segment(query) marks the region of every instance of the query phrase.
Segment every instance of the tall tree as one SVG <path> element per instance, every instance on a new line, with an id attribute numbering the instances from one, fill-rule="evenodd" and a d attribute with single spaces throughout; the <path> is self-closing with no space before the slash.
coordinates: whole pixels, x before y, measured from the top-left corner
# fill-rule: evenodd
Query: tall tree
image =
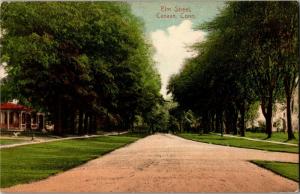
<path id="1" fill-rule="evenodd" d="M 79 132 L 82 133 L 90 131 L 92 121 L 99 115 L 106 115 L 112 120 L 116 120 L 131 124 L 135 114 L 139 114 L 138 110 L 140 106 L 138 102 L 146 96 L 138 94 L 140 90 L 145 92 L 145 88 L 151 88 L 151 92 L 154 96 L 158 96 L 160 82 L 150 58 L 151 54 L 149 46 L 143 36 L 143 25 L 138 18 L 133 15 L 128 4 L 115 2 L 13 2 L 9 3 L 5 2 L 1 5 L 2 52 L 7 57 L 7 71 L 16 86 L 18 93 L 49 111 L 54 118 L 55 130 L 58 134 L 64 133 L 66 128 L 74 126 L 76 113 L 79 117 Z M 143 80 L 146 76 L 153 77 L 150 86 Z M 144 104 L 153 104 L 152 100 L 144 100 Z"/>
<path id="2" fill-rule="evenodd" d="M 169 91 L 172 92 L 174 99 L 183 107 L 195 111 L 201 118 L 203 123 L 208 118 L 208 114 L 216 120 L 216 128 L 220 128 L 223 133 L 223 114 L 225 117 L 226 131 L 236 133 L 237 114 L 236 111 L 239 110 L 240 120 L 240 134 L 244 137 L 245 125 L 245 114 L 258 97 L 261 103 L 262 112 L 266 120 L 266 132 L 271 138 L 272 130 L 272 121 L 273 105 L 279 98 L 284 88 L 285 88 L 287 99 L 290 97 L 297 80 L 296 71 L 297 73 L 298 55 L 295 51 L 298 49 L 298 38 L 297 31 L 298 19 L 296 6 L 297 2 L 228 2 L 226 6 L 217 17 L 198 28 L 209 31 L 206 41 L 194 45 L 193 48 L 199 52 L 197 56 L 187 61 L 182 71 L 171 79 L 169 85 Z"/>
<path id="3" fill-rule="evenodd" d="M 295 91 L 298 84 L 299 74 L 299 6 L 298 2 L 289 2 L 287 3 L 282 3 L 275 7 L 273 11 L 277 14 L 273 17 L 275 17 L 280 27 L 278 30 L 278 33 L 281 39 L 280 44 L 279 50 L 281 55 L 279 59 L 280 61 L 279 65 L 283 67 L 281 72 L 283 79 L 284 88 L 286 100 L 287 123 L 288 139 L 294 139 L 295 137 L 293 133 L 292 120 L 292 105 L 291 101 Z"/>
<path id="4" fill-rule="evenodd" d="M 269 137 L 271 137 L 272 131 L 272 121 L 273 105 L 282 90 L 284 81 L 289 88 L 294 86 L 296 77 L 291 76 L 292 82 L 289 86 L 286 79 L 289 75 L 283 72 L 295 74 L 295 70 L 292 70 L 294 65 L 296 56 L 298 44 L 296 40 L 298 36 L 295 28 L 298 24 L 298 8 L 297 10 L 298 4 L 295 2 L 234 2 L 230 5 L 239 18 L 235 18 L 243 26 L 239 32 L 245 34 L 241 48 L 245 48 L 246 53 L 250 53 L 248 62 L 252 63 L 251 70 L 254 84 L 256 83 L 254 88 L 261 100 L 261 108 L 266 120 L 266 131 Z M 284 70 L 288 67 L 289 71 Z M 286 85 L 285 88 L 290 91 Z M 292 59 L 294 62 L 290 63 Z M 286 93 L 288 98 L 289 94 Z"/>

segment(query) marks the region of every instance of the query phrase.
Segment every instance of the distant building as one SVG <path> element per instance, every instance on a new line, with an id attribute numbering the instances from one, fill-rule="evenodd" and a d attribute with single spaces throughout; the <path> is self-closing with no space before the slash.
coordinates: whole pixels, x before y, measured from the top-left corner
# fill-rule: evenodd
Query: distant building
<path id="1" fill-rule="evenodd" d="M 43 113 L 37 112 L 31 108 L 18 104 L 11 102 L 8 102 L 0 104 L 0 128 L 1 130 L 14 131 L 37 130 L 41 130 L 45 129 L 45 114 Z"/>
<path id="2" fill-rule="evenodd" d="M 284 103 L 275 103 L 275 110 L 273 110 L 272 124 L 273 122 L 272 129 L 274 131 L 282 131 L 287 132 L 287 121 L 286 104 Z M 295 132 L 299 131 L 299 120 L 298 116 L 299 112 L 299 99 L 298 88 L 296 88 L 296 90 L 293 96 L 291 104 L 292 113 L 291 118 L 292 116 L 292 127 Z M 259 126 L 259 123 L 265 123 L 265 119 L 262 113 L 261 108 L 262 107 L 259 107 L 258 116 L 254 123 L 254 126 Z M 249 124 L 248 127 L 250 127 Z"/>

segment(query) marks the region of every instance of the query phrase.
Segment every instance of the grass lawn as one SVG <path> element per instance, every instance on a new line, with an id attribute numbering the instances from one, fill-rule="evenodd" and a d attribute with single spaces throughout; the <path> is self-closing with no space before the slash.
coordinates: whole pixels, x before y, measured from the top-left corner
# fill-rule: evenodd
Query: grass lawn
<path id="1" fill-rule="evenodd" d="M 179 136 L 188 139 L 196 141 L 214 144 L 230 146 L 236 147 L 247 148 L 263 150 L 270 151 L 289 152 L 294 153 L 298 153 L 299 151 L 299 147 L 297 146 L 293 146 L 277 144 L 265 142 L 260 142 L 243 139 L 239 138 L 229 137 L 223 137 L 213 134 L 204 134 L 202 135 L 190 133 L 181 133 L 177 135 Z"/>
<path id="2" fill-rule="evenodd" d="M 24 142 L 27 140 L 17 139 L 10 139 L 0 138 L 0 145 L 6 145 L 20 143 Z"/>
<path id="3" fill-rule="evenodd" d="M 293 180 L 299 182 L 299 164 L 297 163 L 280 162 L 270 161 L 258 161 L 256 160 L 251 162 L 259 166 L 267 169 L 272 171 L 273 172 L 282 176 Z"/>
<path id="4" fill-rule="evenodd" d="M 290 143 L 298 144 L 299 142 L 299 138 L 298 140 L 299 135 L 298 133 L 294 133 L 296 139 L 290 140 L 288 142 L 288 135 L 287 133 L 279 132 L 273 132 L 271 138 L 267 139 L 267 135 L 266 133 L 254 132 L 246 132 L 245 136 L 251 138 L 266 140 L 276 141 Z"/>
<path id="5" fill-rule="evenodd" d="M 87 161 L 95 158 L 135 141 L 142 136 L 134 134 L 124 134 L 126 135 L 112 136 L 105 136 L 81 139 L 64 140 L 60 141 L 37 144 L 20 146 L 18 147 L 3 149 L 0 154 L 1 158 L 1 177 L 0 187 L 3 188 L 22 183 L 26 183 L 45 178 L 49 176 L 66 170 L 79 165 Z"/>

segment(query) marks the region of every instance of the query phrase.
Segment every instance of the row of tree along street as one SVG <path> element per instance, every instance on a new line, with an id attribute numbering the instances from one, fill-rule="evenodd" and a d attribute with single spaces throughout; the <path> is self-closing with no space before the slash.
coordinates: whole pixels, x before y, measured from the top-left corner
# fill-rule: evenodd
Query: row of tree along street
<path id="1" fill-rule="evenodd" d="M 159 93 L 160 87 L 160 78 L 155 68 L 152 59 L 152 49 L 143 36 L 143 23 L 131 13 L 130 7 L 126 3 L 108 2 L 2 2 L 1 7 L 1 60 L 8 74 L 5 79 L 1 80 L 1 101 L 17 99 L 22 103 L 49 113 L 49 118 L 53 120 L 56 134 L 69 133 L 75 133 L 79 134 L 95 132 L 97 128 L 129 129 L 133 127 L 135 120 L 150 128 L 154 118 L 158 116 L 155 112 L 157 108 L 164 101 Z"/>
<path id="2" fill-rule="evenodd" d="M 188 59 L 181 71 L 170 79 L 168 89 L 176 102 L 165 102 L 160 94 L 160 79 L 152 60 L 152 48 L 143 35 L 143 23 L 132 14 L 128 4 L 116 2 L 2 2 L 1 7 L 1 62 L 6 65 L 7 77 L 1 80 L 1 101 L 18 99 L 21 103 L 42 111 L 49 113 L 49 119 L 53 121 L 56 134 L 73 133 L 80 134 L 91 133 L 100 128 L 128 130 L 137 127 L 151 131 L 158 131 L 192 129 L 205 132 L 215 131 L 245 135 L 245 121 L 252 117 L 259 103 L 266 121 L 266 132 L 271 138 L 272 130 L 272 116 L 275 103 L 285 101 L 287 109 L 287 126 L 289 139 L 294 138 L 291 117 L 291 99 L 296 88 L 298 80 L 299 50 L 298 2 L 228 2 L 219 15 L 211 21 L 197 27 L 208 32 L 205 42 L 196 43 L 192 48 L 199 53 L 195 57 Z"/>
<path id="3" fill-rule="evenodd" d="M 268 2 L 253 2 L 243 1 L 241 2 L 228 2 L 220 14 L 211 21 L 199 26 L 198 29 L 205 30 L 208 34 L 205 41 L 193 45 L 193 49 L 198 53 L 196 57 L 187 60 L 181 72 L 173 76 L 169 81 L 168 90 L 173 96 L 174 100 L 178 102 L 179 106 L 173 110 L 173 114 L 178 120 L 184 111 L 191 110 L 201 124 L 195 127 L 205 132 L 216 131 L 223 133 L 223 125 L 225 124 L 224 132 L 245 135 L 245 117 L 259 101 L 265 119 L 265 130 L 270 138 L 272 134 L 272 115 L 275 103 L 285 101 L 287 109 L 287 126 L 289 139 L 294 138 L 291 117 L 291 99 L 298 83 L 299 53 L 299 11 L 298 2 L 278 2 L 272 1 Z"/>

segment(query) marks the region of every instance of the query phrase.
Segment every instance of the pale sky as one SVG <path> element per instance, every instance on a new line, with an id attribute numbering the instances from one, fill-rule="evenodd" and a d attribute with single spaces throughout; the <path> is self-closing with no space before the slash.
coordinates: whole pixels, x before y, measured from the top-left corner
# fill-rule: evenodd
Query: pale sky
<path id="1" fill-rule="evenodd" d="M 166 98 L 166 86 L 171 75 L 177 73 L 182 66 L 186 58 L 192 57 L 194 53 L 189 48 L 193 43 L 205 40 L 205 32 L 199 30 L 195 30 L 195 27 L 204 22 L 209 21 L 216 16 L 224 5 L 224 1 L 216 1 L 212 0 L 208 1 L 174 1 L 158 0 L 156 1 L 138 1 L 130 2 L 133 13 L 144 21 L 146 37 L 150 39 L 155 49 L 154 60 L 156 63 L 156 67 L 161 76 L 162 83 L 161 94 Z M 172 16 L 168 18 L 162 18 L 162 15 Z M 186 14 L 188 18 L 181 18 L 185 16 Z"/>
<path id="2" fill-rule="evenodd" d="M 170 76 L 178 72 L 184 62 L 185 59 L 193 56 L 194 52 L 190 51 L 192 50 L 187 47 L 198 41 L 204 41 L 205 33 L 201 31 L 194 31 L 192 28 L 192 24 L 191 20 L 184 20 L 178 25 L 174 25 L 169 27 L 165 30 L 157 30 L 150 33 L 152 43 L 156 51 L 154 55 L 154 59 L 156 62 L 157 68 L 161 76 L 162 85 L 161 92 L 165 97 L 167 92 L 166 90 L 167 84 Z"/>
<path id="3" fill-rule="evenodd" d="M 7 75 L 4 68 L 4 64 L 0 64 L 0 80 Z"/>

